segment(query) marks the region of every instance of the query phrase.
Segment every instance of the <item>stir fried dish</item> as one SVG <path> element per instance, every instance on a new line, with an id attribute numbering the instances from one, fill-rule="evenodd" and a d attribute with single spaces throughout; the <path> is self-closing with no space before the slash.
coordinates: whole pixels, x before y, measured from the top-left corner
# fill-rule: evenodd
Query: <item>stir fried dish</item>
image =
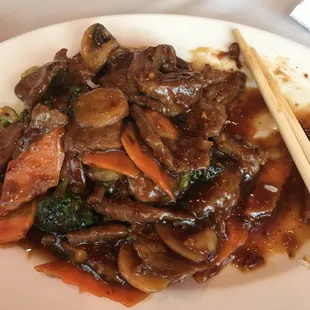
<path id="1" fill-rule="evenodd" d="M 2 107 L 0 113 L 0 243 L 16 242 L 20 240 L 34 240 L 56 257 L 52 262 L 37 266 L 36 270 L 62 279 L 100 297 L 105 296 L 131 307 L 149 295 L 192 276 L 198 282 L 204 282 L 230 264 L 245 270 L 253 269 L 264 264 L 267 254 L 272 250 L 279 250 L 293 256 L 304 240 L 309 237 L 310 199 L 301 179 L 279 136 L 275 135 L 275 140 L 254 139 L 254 127 L 249 125 L 254 116 L 266 108 L 262 100 L 259 107 L 254 104 L 260 93 L 245 88 L 247 76 L 241 70 L 238 44 L 233 42 L 228 52 L 220 54 L 220 59 L 229 58 L 236 63 L 236 71 L 223 71 L 206 64 L 201 72 L 194 71 L 192 65 L 177 56 L 173 46 L 167 45 L 137 49 L 122 46 L 102 24 L 94 24 L 85 31 L 79 53 L 70 58 L 66 49 L 61 49 L 49 63 L 26 70 L 15 88 L 15 94 L 24 104 L 24 111 L 19 115 L 10 107 Z"/>

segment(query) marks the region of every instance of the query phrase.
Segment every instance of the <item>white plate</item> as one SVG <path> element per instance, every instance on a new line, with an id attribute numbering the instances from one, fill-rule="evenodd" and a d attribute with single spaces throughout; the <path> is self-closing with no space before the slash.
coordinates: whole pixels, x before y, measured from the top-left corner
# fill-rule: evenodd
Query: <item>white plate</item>
<path id="1" fill-rule="evenodd" d="M 310 103 L 310 82 L 303 77 L 303 73 L 310 73 L 310 50 L 305 47 L 281 37 L 256 29 L 223 21 L 185 16 L 163 15 L 120 15 L 78 20 L 60 24 L 37 30 L 12 39 L 0 44 L 0 106 L 9 104 L 15 107 L 19 105 L 13 91 L 14 87 L 23 71 L 31 66 L 41 64 L 51 60 L 56 51 L 63 47 L 68 48 L 70 56 L 77 52 L 83 32 L 91 24 L 97 22 L 103 23 L 123 45 L 141 46 L 165 43 L 173 45 L 180 56 L 189 59 L 188 51 L 204 45 L 224 49 L 234 40 L 231 31 L 234 27 L 239 27 L 250 44 L 256 47 L 261 54 L 268 56 L 268 61 L 272 67 L 280 65 L 293 77 L 292 81 L 282 85 L 291 100 L 304 106 Z M 190 281 L 172 287 L 162 292 L 153 295 L 135 307 L 135 309 L 179 309 L 224 309 L 237 310 L 244 309 L 259 310 L 263 309 L 282 310 L 310 310 L 309 298 L 310 272 L 295 260 L 290 261 L 284 256 L 275 258 L 263 269 L 247 274 L 242 274 L 233 268 L 228 268 L 205 284 L 200 285 Z M 34 271 L 32 266 L 41 262 L 36 258 L 27 261 L 25 252 L 17 247 L 8 249 L 0 249 L 0 310 L 41 309 L 48 310 L 63 309 L 70 310 L 125 309 L 122 305 L 106 299 L 101 299 L 86 293 L 80 294 L 77 288 L 63 284 L 60 280 L 47 277 Z M 307 249 L 305 246 L 299 253 L 299 257 L 306 253 Z"/>

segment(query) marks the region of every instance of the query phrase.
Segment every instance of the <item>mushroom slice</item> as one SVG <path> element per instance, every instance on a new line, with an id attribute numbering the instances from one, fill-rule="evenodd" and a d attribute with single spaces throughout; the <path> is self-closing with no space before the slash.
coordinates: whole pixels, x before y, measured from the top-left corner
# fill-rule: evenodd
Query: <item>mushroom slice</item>
<path id="1" fill-rule="evenodd" d="M 155 229 L 157 233 L 165 244 L 172 250 L 178 254 L 190 260 L 198 262 L 204 261 L 206 259 L 206 255 L 203 255 L 199 253 L 193 251 L 186 246 L 184 244 L 184 239 L 186 238 L 186 234 L 180 229 L 174 228 L 164 224 L 158 224 L 155 224 Z"/>
<path id="2" fill-rule="evenodd" d="M 119 89 L 113 88 L 99 88 L 83 94 L 79 96 L 74 108 L 74 113 L 76 122 L 82 126 L 103 127 L 101 126 L 111 125 L 119 121 L 128 115 L 129 109 L 127 101 L 123 93 Z"/>
<path id="3" fill-rule="evenodd" d="M 86 30 L 82 39 L 81 46 L 81 52 L 82 56 L 86 63 L 90 66 L 92 70 L 96 72 L 105 64 L 108 57 L 111 51 L 118 47 L 118 44 L 116 40 L 111 34 L 102 24 L 97 23 L 92 25 Z"/>
<path id="4" fill-rule="evenodd" d="M 137 267 L 141 264 L 141 260 L 136 252 L 132 246 L 124 243 L 120 246 L 118 258 L 118 267 L 121 274 L 124 279 L 133 286 L 147 293 L 151 293 L 156 292 L 162 290 L 166 288 L 171 281 L 157 277 L 152 277 L 141 275 L 137 275 L 136 272 Z"/>
<path id="5" fill-rule="evenodd" d="M 188 236 L 184 242 L 184 245 L 191 250 L 197 252 L 201 254 L 208 254 L 212 255 L 216 254 L 218 250 L 219 240 L 219 239 L 215 231 L 210 227 L 207 227 L 195 233 Z"/>

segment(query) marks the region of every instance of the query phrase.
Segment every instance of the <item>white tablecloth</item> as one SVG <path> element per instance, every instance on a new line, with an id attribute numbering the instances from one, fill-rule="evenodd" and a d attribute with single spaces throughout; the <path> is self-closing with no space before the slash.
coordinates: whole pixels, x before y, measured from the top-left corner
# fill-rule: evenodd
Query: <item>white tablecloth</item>
<path id="1" fill-rule="evenodd" d="M 9 38 L 28 31 L 48 25 L 79 18 L 105 15 L 131 13 L 159 13 L 184 14 L 208 17 L 227 20 L 245 24 L 260 28 L 278 34 L 296 41 L 310 47 L 310 33 L 288 15 L 301 0 L 0 0 L 0 42 Z"/>

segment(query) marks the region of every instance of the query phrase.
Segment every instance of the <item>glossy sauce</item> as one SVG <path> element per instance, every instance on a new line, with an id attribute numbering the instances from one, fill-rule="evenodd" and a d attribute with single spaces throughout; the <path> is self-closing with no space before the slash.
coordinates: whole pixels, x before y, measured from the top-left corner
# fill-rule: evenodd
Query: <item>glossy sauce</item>
<path id="1" fill-rule="evenodd" d="M 252 225 L 249 237 L 245 245 L 236 252 L 233 264 L 241 270 L 252 270 L 264 265 L 268 256 L 272 253 L 285 253 L 290 257 L 294 257 L 297 251 L 310 237 L 310 225 L 301 219 L 308 214 L 310 219 L 310 197 L 296 168 L 293 166 L 292 171 L 287 183 L 285 184 L 279 200 L 272 216 L 267 216 L 254 223 L 249 220 L 249 225 Z M 266 150 L 271 157 L 292 161 L 287 151 L 284 143 L 280 135 L 274 128 L 274 124 L 262 97 L 257 89 L 251 88 L 247 88 L 239 99 L 235 101 L 227 107 L 228 119 L 226 125 L 227 129 L 235 134 L 239 134 L 260 147 Z M 27 239 L 19 241 L 17 244 L 27 251 L 29 259 L 33 255 L 39 255 L 44 262 L 54 260 L 55 256 L 45 247 L 41 243 L 42 234 L 33 228 L 27 235 Z M 310 133 L 310 120 L 309 113 L 301 112 L 298 115 L 303 127 L 308 134 Z M 271 128 L 271 134 L 264 138 L 257 136 L 257 125 L 261 128 Z M 250 181 L 242 190 L 247 193 L 251 192 L 253 185 Z M 268 201 L 268 191 L 261 191 L 267 195 L 260 199 L 261 203 Z M 239 209 L 240 215 L 243 216 L 244 206 L 244 202 L 241 201 Z M 4 247 L 12 245 L 5 245 Z"/>
<path id="2" fill-rule="evenodd" d="M 309 204 L 310 196 L 295 166 L 293 166 L 289 177 L 281 192 L 280 198 L 272 215 L 266 216 L 252 223 L 253 227 L 250 230 L 250 234 L 246 244 L 239 249 L 235 254 L 235 258 L 232 264 L 242 270 L 251 270 L 260 267 L 266 263 L 266 258 L 272 253 L 286 253 L 290 258 L 294 257 L 297 251 L 306 241 L 310 239 L 310 223 L 303 219 L 306 215 Z M 254 144 L 266 150 L 269 156 L 289 162 L 293 165 L 293 162 L 280 135 L 277 131 L 272 131 L 269 136 L 257 139 L 255 125 L 262 118 L 266 122 L 260 125 L 272 128 L 272 119 L 258 89 L 247 89 L 240 99 L 232 103 L 228 110 L 229 120 L 227 126 L 230 131 L 245 137 Z M 301 111 L 297 115 L 306 133 L 310 131 L 309 111 Z M 272 193 L 261 189 L 258 203 L 268 204 L 270 198 Z M 242 214 L 242 204 L 241 202 L 241 216 Z"/>

